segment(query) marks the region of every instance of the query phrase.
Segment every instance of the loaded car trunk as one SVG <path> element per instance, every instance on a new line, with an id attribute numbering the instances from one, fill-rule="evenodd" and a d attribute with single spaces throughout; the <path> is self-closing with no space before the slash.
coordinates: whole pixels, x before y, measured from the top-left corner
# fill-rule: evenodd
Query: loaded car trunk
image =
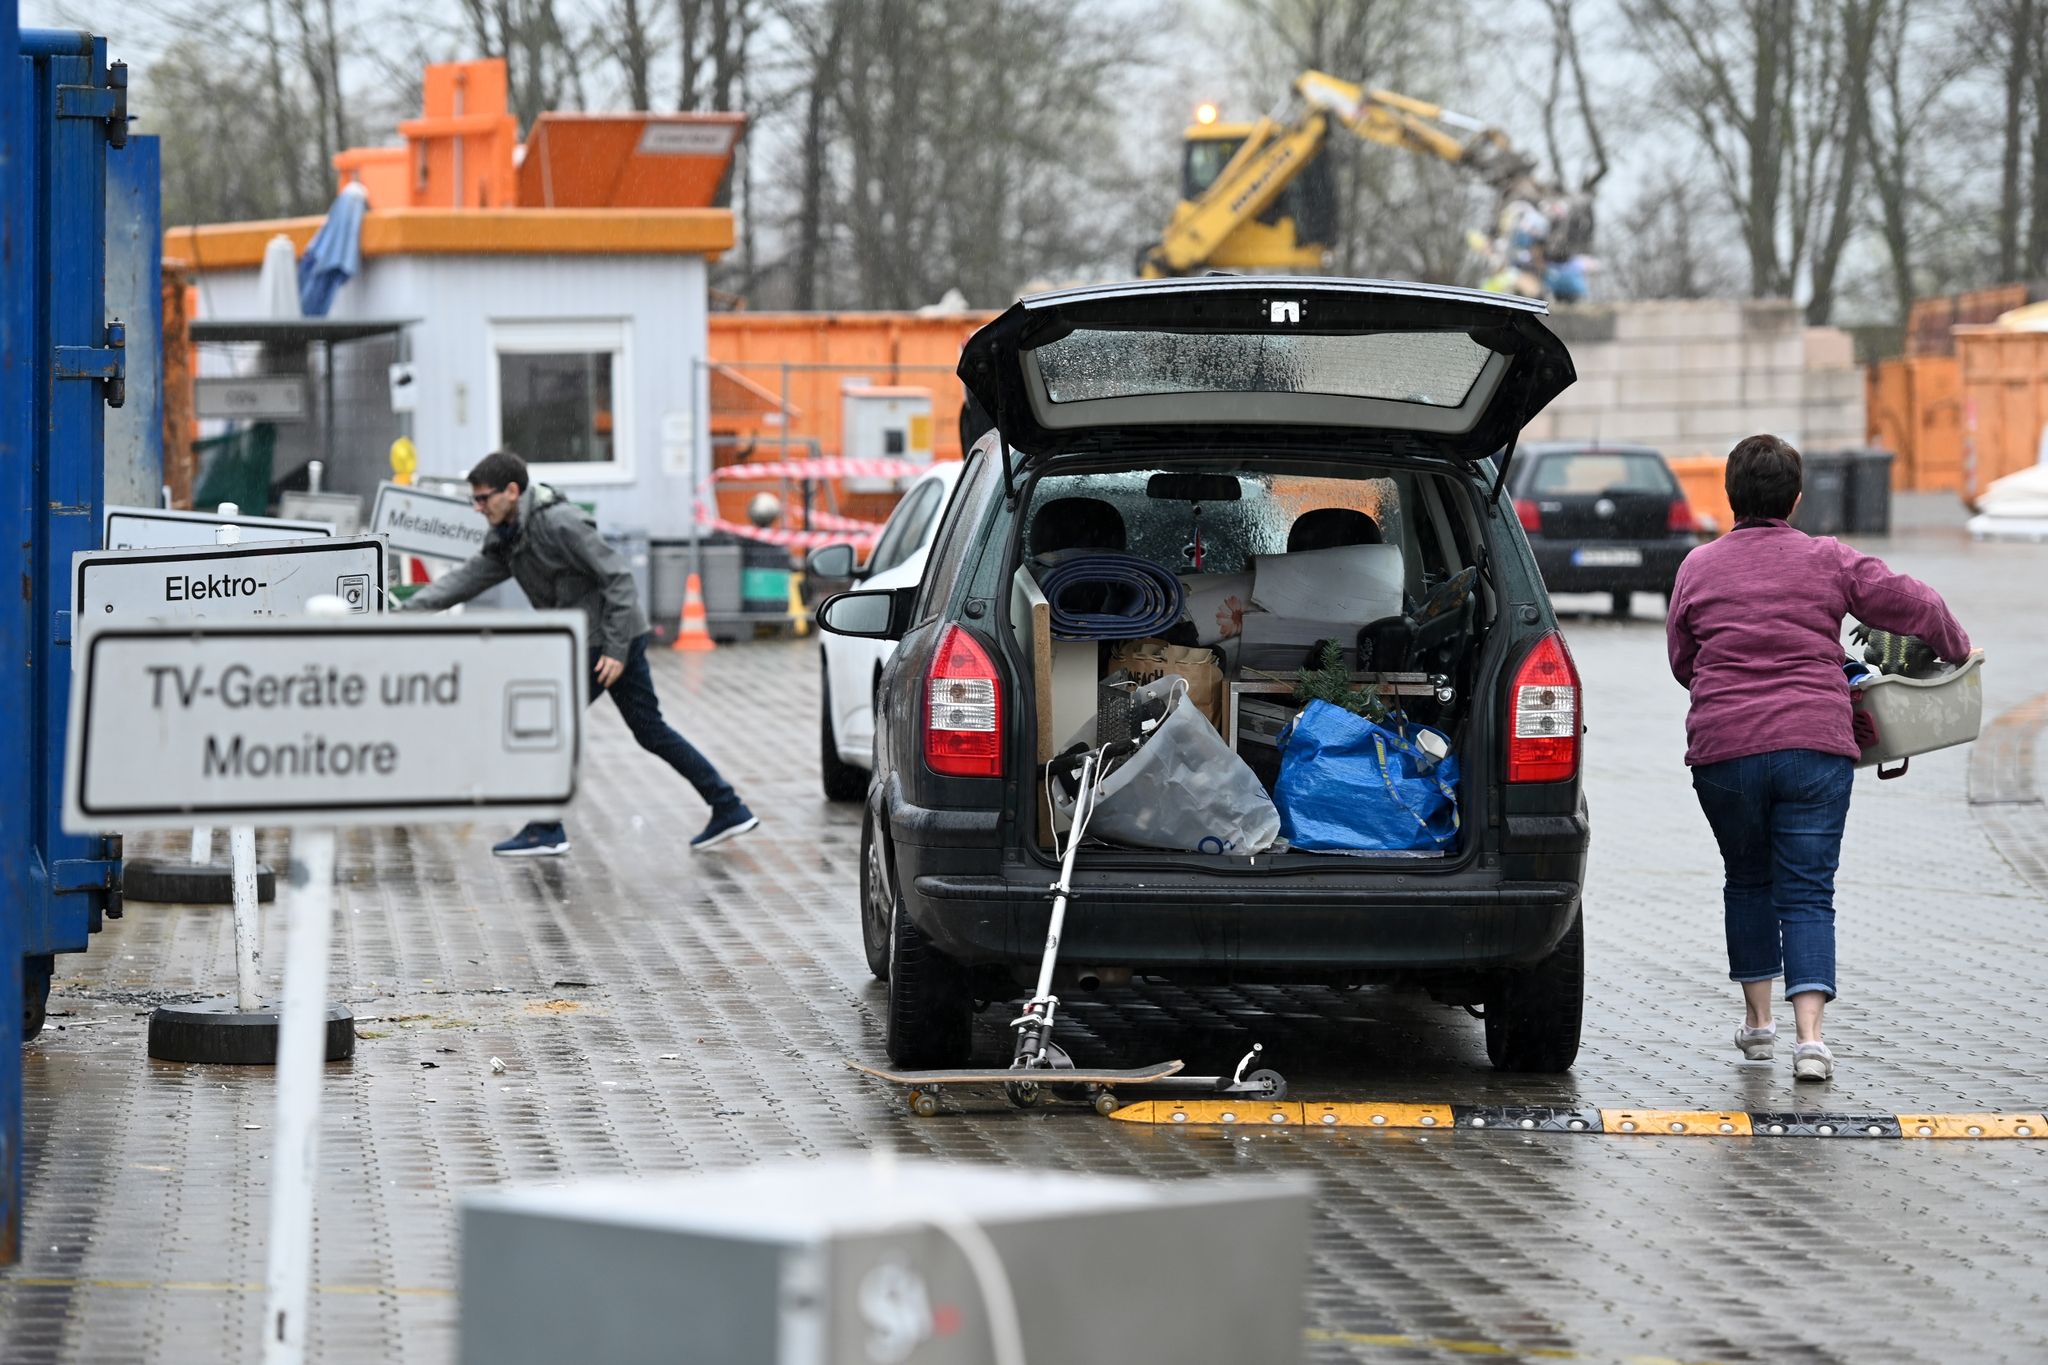
<path id="1" fill-rule="evenodd" d="M 1043 857 L 1056 824 L 1037 776 L 1054 753 L 1093 741 L 1108 651 L 1090 640 L 1156 634 L 1156 649 L 1176 671 L 1193 667 L 1167 649 L 1214 649 L 1225 695 L 1213 715 L 1225 769 L 1270 788 L 1275 738 L 1296 698 L 1288 682 L 1333 638 L 1343 650 L 1316 692 L 1347 694 L 1356 672 L 1414 722 L 1439 721 L 1459 767 L 1456 826 L 1426 829 L 1429 847 L 1318 837 L 1321 846 L 1365 850 L 1357 859 L 1302 852 L 1200 852 L 1183 842 L 1090 853 L 1090 864 L 1255 872 L 1401 866 L 1426 872 L 1470 862 L 1495 811 L 1468 795 L 1497 789 L 1493 767 L 1506 639 L 1494 563 L 1501 561 L 1491 509 L 1523 426 L 1574 378 L 1569 357 L 1532 302 L 1424 285 L 1276 278 L 1216 279 L 1158 288 L 1103 286 L 1024 298 L 968 341 L 959 374 L 978 404 L 995 419 L 1004 481 L 1022 514 L 1012 523 L 1011 584 L 996 595 L 1015 726 L 1006 730 L 1013 844 Z M 1439 763 L 1407 725 L 1386 736 L 1357 723 L 1313 759 L 1380 740 L 1382 769 L 1411 768 L 1382 786 L 1405 788 Z M 1216 577 L 1251 575 L 1236 656 L 1209 626 Z M 1125 591 L 1169 605 L 1194 592 L 1203 605 L 1181 621 L 1165 608 L 1101 630 L 1101 606 Z M 1364 513 L 1372 532 L 1295 544 L 1295 529 L 1316 513 Z M 1069 603 L 1070 567 L 1047 556 L 1096 555 L 1101 601 Z M 1315 701 L 1296 735 L 1338 734 L 1350 705 L 1330 713 Z M 1258 600 L 1276 577 L 1292 580 L 1285 609 Z M 1306 570 L 1301 553 L 1330 554 L 1343 571 Z M 1394 549 L 1391 591 L 1374 598 L 1388 566 L 1382 547 Z M 1087 535 L 1042 536 L 1039 517 Z M 1320 481 L 1321 500 L 1277 481 Z M 1552 705 L 1534 723 L 1574 725 Z M 1241 772 L 1245 744 L 1256 749 L 1251 774 Z M 1161 571 L 1184 581 L 1162 590 Z M 1365 800 L 1363 780 L 1343 790 Z"/>
<path id="2" fill-rule="evenodd" d="M 1011 740 L 1015 843 L 1047 862 L 1067 823 L 1046 789 L 1044 767 L 1056 754 L 1121 733 L 1128 690 L 1117 683 L 1133 667 L 1177 673 L 1219 675 L 1214 698 L 1199 683 L 1179 705 L 1208 701 L 1204 716 L 1269 797 L 1280 788 L 1284 731 L 1304 708 L 1302 673 L 1320 657 L 1314 641 L 1332 639 L 1343 653 L 1339 668 L 1320 672 L 1323 695 L 1374 692 L 1391 712 L 1386 725 L 1406 735 L 1423 726 L 1443 732 L 1456 763 L 1451 783 L 1456 815 L 1440 843 L 1317 853 L 1280 846 L 1255 853 L 1143 847 L 1111 839 L 1093 839 L 1083 857 L 1090 866 L 1271 873 L 1400 867 L 1421 872 L 1464 865 L 1490 812 L 1466 795 L 1486 791 L 1495 721 L 1472 700 L 1496 693 L 1481 682 L 1501 665 L 1489 647 L 1498 600 L 1484 567 L 1490 560 L 1478 488 L 1460 471 L 1363 465 L 1354 451 L 1337 461 L 1277 450 L 1264 460 L 1247 451 L 1230 474 L 1151 457 L 1136 469 L 1103 458 L 1050 463 L 1023 490 L 1002 632 L 1023 722 Z M 1177 644 L 1065 638 L 1044 587 L 1049 562 L 1034 537 L 1050 504 L 1058 516 L 1081 500 L 1107 503 L 1121 513 L 1129 535 L 1120 549 L 1179 577 L 1190 607 L 1168 636 Z M 1328 600 L 1355 602 L 1361 619 L 1276 621 L 1266 607 L 1295 569 L 1363 564 L 1399 566 L 1392 597 L 1376 582 L 1353 592 L 1342 582 L 1318 582 Z M 1368 548 L 1290 543 L 1288 524 L 1328 507 L 1369 510 L 1382 541 Z M 1417 633 L 1418 610 L 1469 565 L 1475 571 L 1458 618 Z M 1195 617 L 1232 598 L 1241 612 L 1235 631 L 1197 630 Z M 1183 498 L 1218 478 L 1235 480 L 1242 494 L 1223 502 Z M 1089 551 L 1062 544 L 1051 559 Z M 1136 782 L 1120 800 L 1143 800 Z"/>

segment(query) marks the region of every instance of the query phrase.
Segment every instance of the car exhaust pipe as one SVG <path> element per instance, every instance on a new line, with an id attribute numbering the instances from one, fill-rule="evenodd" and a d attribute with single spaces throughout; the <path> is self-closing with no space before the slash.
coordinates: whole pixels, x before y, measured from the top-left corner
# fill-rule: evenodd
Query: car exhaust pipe
<path id="1" fill-rule="evenodd" d="M 1094 993 L 1105 986 L 1118 987 L 1130 985 L 1133 975 L 1131 969 L 1123 967 L 1080 968 L 1076 978 L 1079 989 L 1086 993 Z"/>

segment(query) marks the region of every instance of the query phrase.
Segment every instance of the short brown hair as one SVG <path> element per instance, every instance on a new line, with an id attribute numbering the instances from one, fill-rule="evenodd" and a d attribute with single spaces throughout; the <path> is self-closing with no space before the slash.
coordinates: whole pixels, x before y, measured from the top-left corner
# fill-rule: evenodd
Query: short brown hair
<path id="1" fill-rule="evenodd" d="M 1789 517 L 1802 489 L 1802 462 L 1798 451 L 1783 439 L 1767 434 L 1756 434 L 1737 443 L 1727 459 L 1724 482 L 1731 510 L 1738 520 L 1756 518 L 1782 519 Z"/>
<path id="2" fill-rule="evenodd" d="M 469 471 L 468 480 L 473 487 L 487 487 L 495 491 L 516 483 L 523 492 L 531 486 L 527 465 L 521 457 L 509 450 L 500 450 L 487 455 Z"/>

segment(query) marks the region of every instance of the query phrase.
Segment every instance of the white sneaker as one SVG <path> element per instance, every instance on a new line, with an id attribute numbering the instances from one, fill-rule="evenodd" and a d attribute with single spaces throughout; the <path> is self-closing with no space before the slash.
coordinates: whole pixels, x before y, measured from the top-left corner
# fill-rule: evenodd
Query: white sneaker
<path id="1" fill-rule="evenodd" d="M 1831 1052 L 1823 1042 L 1797 1043 L 1794 1053 L 1794 1078 L 1798 1081 L 1826 1081 L 1831 1080 L 1834 1062 Z"/>
<path id="2" fill-rule="evenodd" d="M 1739 1025 L 1734 1042 L 1747 1061 L 1768 1061 L 1773 1057 L 1776 1033 L 1775 1024 L 1754 1029 Z"/>

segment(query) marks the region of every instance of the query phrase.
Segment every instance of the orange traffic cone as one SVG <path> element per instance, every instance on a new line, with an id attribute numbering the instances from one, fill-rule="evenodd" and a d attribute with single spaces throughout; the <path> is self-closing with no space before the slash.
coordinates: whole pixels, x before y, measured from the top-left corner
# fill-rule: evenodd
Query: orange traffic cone
<path id="1" fill-rule="evenodd" d="M 701 652 L 713 650 L 716 646 L 709 633 L 698 574 L 692 573 L 687 576 L 685 597 L 678 633 L 671 647 L 675 652 Z"/>

